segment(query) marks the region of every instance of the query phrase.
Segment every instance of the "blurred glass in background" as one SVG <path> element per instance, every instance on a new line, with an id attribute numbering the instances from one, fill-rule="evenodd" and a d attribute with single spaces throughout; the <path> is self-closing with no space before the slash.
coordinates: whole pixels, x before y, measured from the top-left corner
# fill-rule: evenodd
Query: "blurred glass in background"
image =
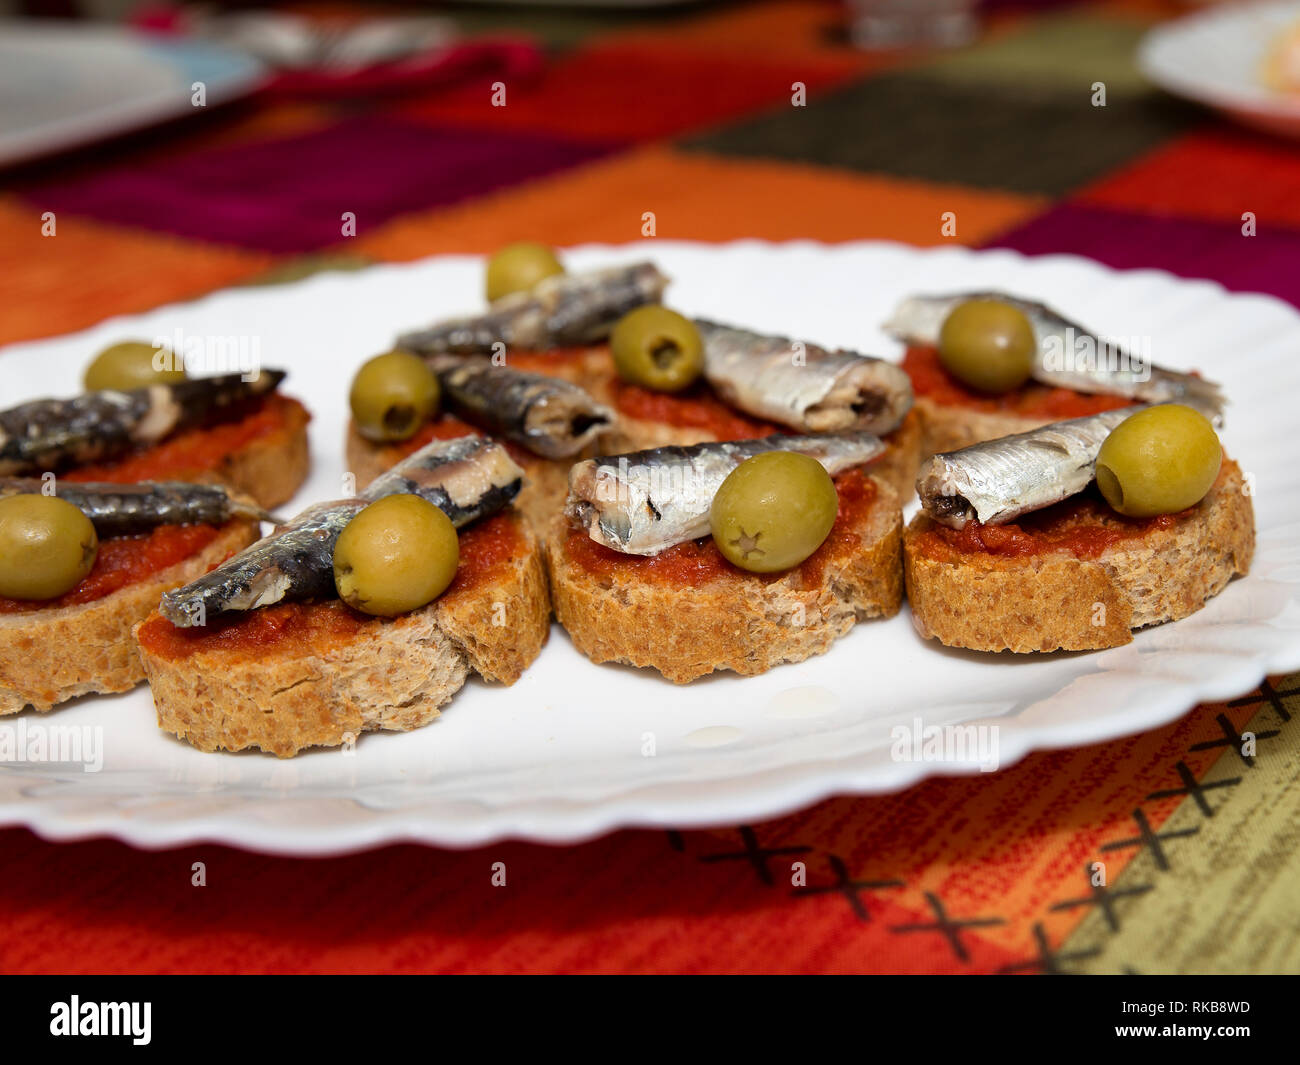
<path id="1" fill-rule="evenodd" d="M 905 47 L 954 47 L 971 42 L 977 36 L 979 21 L 976 10 L 980 0 L 846 0 L 849 12 L 849 37 L 855 46 L 867 49 L 885 49 Z"/>

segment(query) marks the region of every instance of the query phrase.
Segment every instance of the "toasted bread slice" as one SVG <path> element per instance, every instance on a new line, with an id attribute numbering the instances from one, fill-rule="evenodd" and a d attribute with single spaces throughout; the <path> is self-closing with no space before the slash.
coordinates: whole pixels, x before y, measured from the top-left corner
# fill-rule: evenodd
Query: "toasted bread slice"
<path id="1" fill-rule="evenodd" d="M 284 425 L 266 436 L 261 437 L 225 456 L 217 469 L 200 474 L 193 479 L 202 483 L 224 484 L 232 493 L 248 496 L 268 510 L 289 501 L 297 492 L 307 477 L 310 461 L 307 428 L 311 416 L 299 401 L 286 397 Z"/>
<path id="2" fill-rule="evenodd" d="M 928 397 L 916 397 L 913 413 L 921 420 L 923 443 L 917 465 L 931 455 L 954 451 L 974 444 L 1028 431 L 1059 420 L 1049 416 L 1033 417 L 1001 412 L 988 412 L 955 405 L 943 405 Z"/>
<path id="3" fill-rule="evenodd" d="M 554 460 L 541 457 L 510 441 L 503 441 L 513 459 L 525 470 L 525 482 L 514 502 L 540 536 L 560 508 L 567 493 L 569 468 L 578 459 L 609 450 L 605 443 L 570 458 Z M 613 369 L 606 344 L 556 349 L 547 351 L 513 350 L 506 355 L 506 365 L 520 371 L 554 377 L 590 390 L 590 383 Z M 353 420 L 349 419 L 344 445 L 347 468 L 354 476 L 358 487 L 363 487 L 428 440 L 421 434 L 406 442 L 383 444 L 369 441 L 358 432 Z M 454 421 L 461 432 L 483 432 L 444 413 L 441 419 Z"/>
<path id="4" fill-rule="evenodd" d="M 236 521 L 227 523 L 203 549 L 172 566 L 96 600 L 66 607 L 50 606 L 17 613 L 0 614 L 0 715 L 16 713 L 29 705 L 42 712 L 81 694 L 125 692 L 145 679 L 131 633 L 134 626 L 156 608 L 163 592 L 189 582 L 258 538 L 257 523 Z"/>
<path id="5" fill-rule="evenodd" d="M 912 519 L 904 538 L 904 563 L 908 598 L 916 628 L 924 638 L 934 637 L 946 645 L 984 651 L 1094 650 L 1130 643 L 1133 630 L 1191 615 L 1222 590 L 1233 576 L 1248 572 L 1255 543 L 1253 508 L 1237 463 L 1225 459 L 1215 486 L 1198 505 L 1178 515 L 1135 522 L 1113 513 L 1095 490 L 1029 516 L 997 536 L 1015 536 L 1020 527 L 1042 538 L 1031 554 L 1015 555 L 951 546 L 958 536 L 939 529 L 924 512 Z"/>
<path id="6" fill-rule="evenodd" d="M 153 692 L 159 726 L 204 751 L 258 749 L 288 758 L 311 746 L 339 746 L 370 730 L 411 730 L 431 722 L 474 670 L 487 680 L 512 685 L 539 653 L 549 633 L 550 608 L 540 548 L 526 521 L 512 509 L 476 523 L 461 532 L 462 565 L 451 588 L 428 606 L 390 620 L 357 614 L 338 601 L 262 608 L 234 624 L 209 631 L 176 630 L 156 612 L 136 628 L 140 657 Z"/>
<path id="7" fill-rule="evenodd" d="M 935 454 L 957 450 L 978 443 L 1024 432 L 1058 421 L 1084 416 L 1127 405 L 1132 401 L 1120 396 L 1081 393 L 1070 389 L 1031 381 L 1005 394 L 989 395 L 975 391 L 950 375 L 941 365 L 937 351 L 933 348 L 910 347 L 904 355 L 902 366 L 912 379 L 915 392 L 914 410 L 921 419 L 924 439 L 921 460 Z"/>
<path id="8" fill-rule="evenodd" d="M 784 573 L 765 575 L 744 572 L 724 561 L 710 540 L 683 544 L 653 558 L 621 555 L 595 544 L 561 515 L 554 520 L 546 545 L 555 613 L 579 651 L 596 663 L 615 661 L 654 669 L 680 685 L 721 668 L 750 676 L 824 652 L 859 620 L 895 615 L 901 604 L 901 513 L 897 493 L 883 480 L 857 475 L 859 485 L 872 485 L 864 506 L 846 507 L 845 476 L 840 477 L 841 513 L 829 537 L 805 564 Z"/>
<path id="9" fill-rule="evenodd" d="M 536 533 L 542 534 L 552 517 L 560 511 L 568 488 L 568 471 L 578 458 L 553 460 L 534 455 L 525 449 L 506 441 L 511 457 L 525 472 L 525 481 L 513 505 L 524 514 Z M 359 490 L 414 451 L 411 441 L 396 444 L 380 444 L 365 439 L 357 430 L 354 422 L 349 420 L 345 440 L 345 459 L 348 469 L 354 476 Z M 464 425 L 464 432 L 479 432 L 470 426 Z"/>
<path id="10" fill-rule="evenodd" d="M 231 447 L 226 432 L 241 428 L 235 423 L 183 430 L 160 443 L 114 461 L 76 468 L 65 474 L 70 480 L 130 483 L 146 480 L 169 480 L 222 485 L 235 494 L 250 498 L 268 510 L 290 500 L 304 481 L 310 468 L 307 428 L 311 416 L 299 401 L 277 394 L 264 398 L 264 405 L 246 417 L 261 430 L 250 441 Z M 269 416 L 275 419 L 270 428 L 252 421 Z"/>

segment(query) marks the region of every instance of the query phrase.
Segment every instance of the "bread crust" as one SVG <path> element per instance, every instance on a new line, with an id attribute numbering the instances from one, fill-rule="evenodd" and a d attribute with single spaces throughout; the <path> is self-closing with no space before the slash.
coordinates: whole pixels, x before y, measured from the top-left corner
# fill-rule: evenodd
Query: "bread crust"
<path id="1" fill-rule="evenodd" d="M 906 416 L 898 428 L 882 438 L 887 447 L 886 453 L 869 467 L 873 476 L 884 481 L 894 488 L 902 503 L 909 501 L 915 494 L 915 485 L 925 446 L 923 422 L 919 413 L 914 408 Z"/>
<path id="2" fill-rule="evenodd" d="M 191 479 L 201 482 L 224 485 L 233 493 L 250 497 L 266 510 L 277 507 L 293 497 L 306 479 L 310 464 L 307 428 L 311 416 L 301 402 L 284 396 L 286 403 L 286 418 L 283 426 L 224 457 L 219 468 Z"/>
<path id="3" fill-rule="evenodd" d="M 1133 630 L 1191 615 L 1222 590 L 1233 576 L 1248 573 L 1255 542 L 1253 507 L 1237 463 L 1225 459 L 1219 480 L 1195 510 L 1172 525 L 1110 547 L 1095 560 L 1080 559 L 1063 550 L 1023 558 L 971 555 L 952 561 L 927 558 L 916 550 L 918 537 L 935 524 L 922 512 L 911 521 L 904 537 L 904 568 L 909 604 L 918 633 L 951 646 L 983 651 L 1035 652 L 1101 649 L 1131 643 Z"/>
<path id="4" fill-rule="evenodd" d="M 191 581 L 258 538 L 257 523 L 238 521 L 228 523 L 204 549 L 168 568 L 90 603 L 0 616 L 0 716 L 19 712 L 29 704 L 42 713 L 69 699 L 89 693 L 113 693 L 129 690 L 145 679 L 132 634 L 133 627 L 155 609 L 163 592 Z"/>
<path id="5" fill-rule="evenodd" d="M 254 658 L 235 660 L 227 649 L 202 649 L 173 661 L 140 648 L 138 653 L 152 688 L 159 726 L 205 752 L 257 748 L 284 758 L 312 746 L 339 746 L 370 730 L 406 731 L 428 724 L 463 685 L 471 669 L 490 681 L 512 685 L 539 653 L 549 634 L 550 610 L 540 546 L 524 519 L 513 517 L 523 545 L 521 552 L 485 581 L 468 588 L 450 591 L 424 608 L 393 619 L 367 618 L 356 637 L 323 648 L 276 644 Z"/>
<path id="6" fill-rule="evenodd" d="M 827 559 L 819 584 L 804 588 L 797 569 L 773 581 L 751 574 L 728 574 L 693 588 L 668 587 L 630 574 L 616 573 L 611 579 L 583 568 L 566 551 L 568 524 L 563 515 L 555 518 L 545 542 L 555 612 L 577 649 L 595 663 L 615 661 L 656 670 L 679 685 L 717 670 L 730 670 L 743 675 L 761 674 L 777 665 L 824 653 L 860 619 L 891 616 L 899 610 L 902 596 L 901 551 L 902 522 L 898 496 L 888 484 L 877 479 L 878 495 L 854 543 L 843 544 Z"/>

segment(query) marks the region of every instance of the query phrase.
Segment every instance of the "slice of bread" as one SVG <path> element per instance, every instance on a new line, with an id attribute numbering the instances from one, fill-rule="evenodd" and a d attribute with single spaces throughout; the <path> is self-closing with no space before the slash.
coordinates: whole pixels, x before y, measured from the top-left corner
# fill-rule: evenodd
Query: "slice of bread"
<path id="1" fill-rule="evenodd" d="M 336 602 L 264 608 L 228 628 L 179 651 L 169 643 L 178 633 L 156 613 L 136 629 L 142 663 L 153 693 L 159 726 L 204 751 L 258 749 L 288 758 L 311 746 L 340 746 L 371 730 L 411 730 L 431 722 L 474 670 L 487 680 L 512 685 L 539 653 L 549 634 L 550 607 L 540 547 L 528 524 L 513 509 L 474 524 L 461 533 L 462 564 L 455 583 L 442 596 L 424 608 L 392 619 L 365 617 Z M 258 635 L 272 618 L 288 635 L 264 640 Z"/>
<path id="2" fill-rule="evenodd" d="M 598 445 L 570 458 L 552 460 L 536 455 L 511 441 L 501 441 L 525 472 L 525 482 L 513 505 L 522 512 L 540 536 L 552 518 L 560 510 L 568 489 L 568 472 L 573 463 L 583 458 L 609 451 L 607 435 Z M 510 350 L 504 364 L 514 370 L 554 377 L 585 388 L 594 395 L 591 385 L 613 369 L 606 344 L 546 350 Z M 349 419 L 344 445 L 346 467 L 361 488 L 409 454 L 427 438 L 419 435 L 407 442 L 385 444 L 369 441 L 358 432 L 353 420 Z M 483 431 L 445 413 L 440 417 L 456 421 L 460 433 Z"/>
<path id="3" fill-rule="evenodd" d="M 1085 416 L 1131 403 L 1124 397 L 1082 393 L 1069 389 L 1030 381 L 1006 394 L 993 396 L 980 393 L 960 383 L 941 366 L 937 352 L 934 348 L 910 347 L 904 355 L 902 366 L 912 379 L 915 392 L 914 410 L 921 419 L 924 439 L 921 460 L 935 454 L 957 450 L 978 443 L 1024 432 L 1058 421 Z"/>
<path id="4" fill-rule="evenodd" d="M 956 405 L 942 405 L 927 396 L 916 397 L 913 414 L 920 419 L 923 429 L 923 444 L 917 465 L 931 455 L 954 451 L 974 444 L 1028 431 L 1060 419 L 1048 416 L 1030 417 L 1009 413 L 984 411 Z"/>
<path id="5" fill-rule="evenodd" d="M 267 510 L 289 501 L 307 477 L 310 462 L 307 429 L 311 416 L 301 402 L 277 393 L 266 398 L 278 420 L 269 431 L 264 431 L 243 445 L 226 448 L 222 434 L 231 424 L 183 431 L 150 448 L 146 448 L 115 461 L 74 469 L 67 474 L 69 479 L 132 483 L 144 480 L 169 480 L 222 485 L 235 494 L 250 498 Z M 254 419 L 268 414 L 262 409 L 247 416 Z"/>
<path id="6" fill-rule="evenodd" d="M 157 607 L 162 593 L 191 581 L 258 538 L 257 523 L 238 521 L 228 523 L 205 548 L 180 562 L 97 600 L 72 606 L 39 608 L 18 613 L 0 614 L 0 715 L 16 713 L 29 704 L 42 713 L 67 700 L 88 693 L 126 692 L 144 679 L 131 629 Z"/>
<path id="7" fill-rule="evenodd" d="M 860 619 L 893 616 L 901 605 L 901 512 L 897 494 L 884 480 L 863 478 L 876 489 L 869 508 L 846 521 L 844 508 L 828 539 L 802 567 L 766 576 L 742 571 L 721 560 L 710 540 L 678 546 L 695 556 L 704 555 L 709 577 L 678 580 L 658 570 L 658 558 L 627 557 L 591 543 L 561 515 L 554 519 L 546 544 L 555 613 L 578 650 L 596 663 L 615 661 L 654 669 L 679 685 L 722 668 L 748 676 L 825 652 Z M 587 565 L 593 551 L 599 567 Z"/>
<path id="8" fill-rule="evenodd" d="M 522 512 L 537 533 L 542 534 L 553 516 L 560 511 L 568 489 L 568 471 L 579 458 L 556 460 L 543 458 L 509 442 L 504 442 L 513 460 L 525 471 L 524 483 L 513 505 Z M 414 449 L 410 441 L 397 444 L 380 444 L 365 439 L 357 430 L 354 422 L 349 420 L 345 438 L 346 469 L 354 475 L 358 490 L 362 489 L 378 476 L 409 455 Z M 479 432 L 471 426 L 464 425 L 463 432 Z"/>
<path id="9" fill-rule="evenodd" d="M 1255 541 L 1253 508 L 1237 463 L 1225 459 L 1217 482 L 1203 501 L 1182 514 L 1140 523 L 1118 517 L 1091 488 L 1086 498 L 1077 497 L 1022 519 L 1029 528 L 1051 535 L 1082 526 L 1095 531 L 1121 530 L 1129 533 L 1090 558 L 1060 546 L 1021 556 L 958 549 L 945 542 L 931 519 L 922 512 L 911 521 L 904 538 L 904 563 L 908 601 L 918 633 L 951 646 L 976 650 L 1021 652 L 1100 649 L 1130 643 L 1133 630 L 1191 615 L 1222 590 L 1233 576 L 1248 572 Z"/>
<path id="10" fill-rule="evenodd" d="M 223 457 L 218 468 L 193 478 L 197 482 L 222 484 L 233 493 L 248 496 L 264 508 L 271 509 L 289 501 L 297 492 L 307 477 L 310 461 L 307 427 L 311 416 L 301 402 L 286 397 L 284 426 Z"/>

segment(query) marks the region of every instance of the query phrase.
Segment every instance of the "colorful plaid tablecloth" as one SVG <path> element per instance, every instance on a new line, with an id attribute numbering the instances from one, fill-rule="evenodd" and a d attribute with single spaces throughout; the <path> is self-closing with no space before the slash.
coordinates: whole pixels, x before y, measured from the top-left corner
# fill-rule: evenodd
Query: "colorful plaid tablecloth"
<path id="1" fill-rule="evenodd" d="M 1237 128 L 1149 89 L 1132 66 L 1134 45 L 1152 22 L 1183 9 L 1157 0 L 1086 4 L 994 3 L 978 46 L 946 54 L 868 55 L 847 47 L 837 4 L 777 1 L 627 14 L 455 11 L 468 30 L 525 29 L 548 44 L 551 59 L 537 78 L 507 85 L 507 106 L 491 106 L 490 73 L 451 89 L 365 102 L 266 98 L 22 170 L 0 180 L 0 342 L 46 336 L 219 288 L 446 252 L 484 252 L 523 236 L 561 244 L 636 241 L 650 210 L 660 238 L 887 239 L 1083 254 L 1118 267 L 1156 267 L 1300 302 L 1300 151 Z M 502 972 L 1300 972 L 1294 888 L 1300 877 L 1300 677 L 1285 677 L 1225 704 L 1202 706 L 1171 726 L 1101 746 L 1035 755 L 994 776 L 932 780 L 897 796 L 835 799 L 774 822 L 709 831 L 628 831 L 568 849 L 509 842 L 460 854 L 404 845 L 327 861 L 280 860 L 210 845 L 146 854 L 109 841 L 53 846 L 20 829 L 0 832 L 0 972 L 389 971 Z M 56 212 L 58 240 L 41 236 L 43 211 Z M 356 213 L 356 237 L 340 237 L 342 211 Z M 207 887 L 191 887 L 192 862 L 206 863 Z M 1245 211 L 1257 217 L 1257 236 L 1242 239 Z M 491 884 L 494 862 L 508 867 L 506 887 Z M 956 214 L 956 236 L 940 232 L 944 211 Z M 1107 87 L 1104 109 L 1090 102 L 1097 81 Z M 1243 732 L 1255 733 L 1256 754 L 1242 754 Z"/>

